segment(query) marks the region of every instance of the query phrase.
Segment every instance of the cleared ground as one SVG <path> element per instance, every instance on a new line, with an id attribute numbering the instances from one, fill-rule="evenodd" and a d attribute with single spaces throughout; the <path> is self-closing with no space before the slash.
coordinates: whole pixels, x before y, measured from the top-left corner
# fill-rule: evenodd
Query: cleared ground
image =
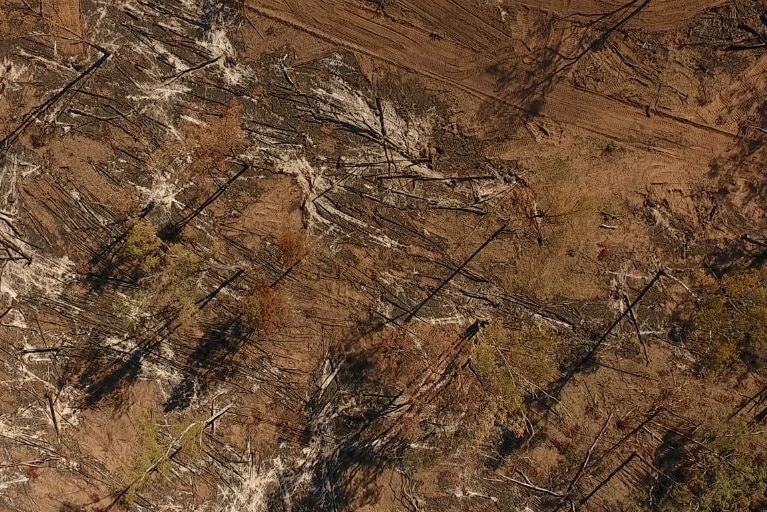
<path id="1" fill-rule="evenodd" d="M 0 0 L 0 321 L 0 510 L 18 511 L 192 510 L 205 511 L 646 510 L 680 476 L 707 429 L 753 429 L 748 454 L 766 453 L 758 427 L 767 415 L 764 371 L 737 360 L 718 373 L 707 373 L 705 363 L 716 348 L 693 321 L 716 287 L 764 262 L 765 190 L 767 11 L 756 1 L 267 0 L 221 1 Z"/>

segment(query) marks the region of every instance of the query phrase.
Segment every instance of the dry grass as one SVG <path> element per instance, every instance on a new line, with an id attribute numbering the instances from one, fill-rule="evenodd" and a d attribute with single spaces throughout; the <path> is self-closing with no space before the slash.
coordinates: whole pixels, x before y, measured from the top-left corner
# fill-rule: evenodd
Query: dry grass
<path id="1" fill-rule="evenodd" d="M 83 27 L 80 0 L 42 0 L 40 6 L 42 17 L 47 21 L 50 33 L 58 51 L 69 57 L 79 55 L 85 50 L 84 44 L 80 42 L 83 36 Z"/>
<path id="2" fill-rule="evenodd" d="M 266 285 L 260 285 L 243 302 L 243 313 L 245 321 L 253 328 L 259 330 L 271 331 L 284 324 L 288 318 L 289 310 L 287 298 L 284 292 L 271 288 Z"/>
<path id="3" fill-rule="evenodd" d="M 297 229 L 293 229 L 286 227 L 279 235 L 277 239 L 276 244 L 280 251 L 281 260 L 284 266 L 290 267 L 304 257 L 308 252 L 306 236 L 305 230 Z"/>
<path id="4" fill-rule="evenodd" d="M 233 97 L 220 117 L 202 125 L 188 122 L 181 127 L 181 139 L 170 137 L 152 153 L 146 165 L 154 173 L 165 172 L 169 169 L 177 169 L 176 178 L 197 178 L 208 170 L 226 171 L 228 158 L 237 154 L 245 142 L 245 135 L 240 118 L 242 111 L 242 106 L 238 100 Z"/>
<path id="5" fill-rule="evenodd" d="M 527 226 L 519 225 L 522 235 L 508 275 L 502 276 L 506 286 L 542 300 L 560 296 L 592 300 L 603 295 L 606 287 L 600 272 L 631 257 L 641 256 L 647 247 L 648 227 L 630 211 L 629 201 L 635 197 L 634 191 L 642 191 L 648 176 L 627 173 L 625 169 L 630 166 L 634 155 L 627 149 L 606 153 L 603 139 L 575 140 L 557 151 L 542 152 L 524 163 L 530 168 L 526 176 L 531 191 L 512 196 L 505 207 L 511 212 L 527 220 Z M 603 224 L 614 225 L 616 229 L 601 228 Z M 606 223 L 604 211 L 611 216 Z"/>
<path id="6" fill-rule="evenodd" d="M 242 105 L 234 96 L 228 104 L 221 118 L 212 121 L 206 126 L 200 126 L 190 123 L 184 130 L 193 147 L 194 158 L 187 171 L 190 175 L 195 176 L 210 169 L 225 170 L 227 165 L 227 157 L 236 155 L 245 141 L 245 134 L 242 128 L 241 116 L 242 112 Z"/>

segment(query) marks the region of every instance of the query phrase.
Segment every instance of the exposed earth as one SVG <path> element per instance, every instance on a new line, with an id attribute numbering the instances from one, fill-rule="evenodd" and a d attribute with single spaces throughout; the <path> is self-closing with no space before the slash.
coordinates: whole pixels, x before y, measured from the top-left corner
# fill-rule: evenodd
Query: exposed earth
<path id="1" fill-rule="evenodd" d="M 118 511 L 588 511 L 766 510 L 767 314 L 765 143 L 767 139 L 767 6 L 758 0 L 120 0 L 0 0 L 0 511 Z"/>

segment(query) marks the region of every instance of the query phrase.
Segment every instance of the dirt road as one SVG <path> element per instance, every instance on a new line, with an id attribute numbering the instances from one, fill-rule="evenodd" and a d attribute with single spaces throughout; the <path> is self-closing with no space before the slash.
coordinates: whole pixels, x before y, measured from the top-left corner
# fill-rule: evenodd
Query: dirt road
<path id="1" fill-rule="evenodd" d="M 681 113 L 669 112 L 651 112 L 640 105 L 634 105 L 603 95 L 575 88 L 566 79 L 571 68 L 568 61 L 555 62 L 547 69 L 538 62 L 516 54 L 520 41 L 501 22 L 495 23 L 492 17 L 451 0 L 434 0 L 422 2 L 398 2 L 396 11 L 381 13 L 370 4 L 345 0 L 308 0 L 299 8 L 291 6 L 290 0 L 269 0 L 256 2 L 251 0 L 247 4 L 249 11 L 312 34 L 334 44 L 437 81 L 458 94 L 471 97 L 479 104 L 497 104 L 499 116 L 542 116 L 574 129 L 581 129 L 626 143 L 671 150 L 681 158 L 709 158 L 727 148 L 736 134 L 732 126 L 722 128 L 705 124 Z M 711 0 L 690 8 L 688 2 L 668 0 L 654 3 L 630 21 L 645 26 L 663 26 L 662 19 L 667 23 L 682 23 L 702 10 L 722 2 Z M 556 5 L 555 15 L 562 17 L 603 12 L 607 9 L 615 10 L 617 2 L 582 1 L 575 2 L 525 2 L 544 14 Z M 524 90 L 507 90 L 503 80 L 491 72 L 499 62 L 510 62 L 529 77 L 534 86 Z M 520 43 L 531 48 L 535 45 L 545 47 L 546 41 L 528 40 Z M 508 124 L 508 119 L 491 120 L 499 125 Z"/>

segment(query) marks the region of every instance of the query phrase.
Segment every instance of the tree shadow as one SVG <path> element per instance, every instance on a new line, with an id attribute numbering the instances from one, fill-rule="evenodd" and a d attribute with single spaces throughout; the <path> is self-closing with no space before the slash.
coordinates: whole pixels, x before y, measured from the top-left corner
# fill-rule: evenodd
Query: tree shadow
<path id="1" fill-rule="evenodd" d="M 477 115 L 477 119 L 490 119 L 502 122 L 506 132 L 515 130 L 540 115 L 544 108 L 547 97 L 561 73 L 562 57 L 556 47 L 545 47 L 534 51 L 527 57 L 535 62 L 531 65 L 524 65 L 520 59 L 510 59 L 495 63 L 483 70 L 495 81 L 494 96 L 481 104 Z M 501 136 L 509 136 L 507 132 Z"/>
<path id="2" fill-rule="evenodd" d="M 236 368 L 232 360 L 241 348 L 253 335 L 254 330 L 245 324 L 238 317 L 208 327 L 194 351 L 190 354 L 184 367 L 184 374 L 182 380 L 172 390 L 164 405 L 164 412 L 168 412 L 188 408 L 193 398 L 205 392 L 212 382 L 225 380 L 235 372 Z"/>
<path id="3" fill-rule="evenodd" d="M 92 256 L 89 262 L 91 270 L 85 274 L 85 282 L 91 291 L 98 292 L 102 291 L 108 286 L 113 283 L 121 283 L 125 284 L 127 280 L 115 277 L 119 268 L 127 262 L 127 258 L 117 250 L 127 238 L 127 231 L 114 240 L 108 243 Z"/>
<path id="4" fill-rule="evenodd" d="M 118 271 L 128 263 L 130 259 L 121 250 L 131 231 L 126 229 L 112 241 L 102 245 L 98 251 L 94 252 L 88 263 L 92 269 L 85 274 L 85 282 L 92 291 L 97 292 L 101 291 L 111 284 L 125 286 L 135 286 L 140 273 L 138 267 L 134 265 L 128 277 L 115 277 Z M 154 208 L 155 204 L 152 200 L 138 214 L 138 219 L 144 219 Z"/>
<path id="5" fill-rule="evenodd" d="M 400 393 L 389 388 L 373 377 L 375 350 L 368 350 L 348 356 L 338 371 L 334 380 L 326 389 L 317 391 L 306 406 L 308 420 L 303 439 L 306 446 L 319 445 L 320 453 L 312 465 L 309 489 L 298 500 L 292 499 L 296 510 L 341 510 L 377 501 L 376 481 L 382 472 L 401 458 L 406 448 L 405 440 L 395 431 L 398 423 L 389 421 L 388 415 L 400 408 L 395 403 Z M 287 489 L 280 489 L 270 497 L 271 509 L 279 509 L 283 500 L 281 494 Z"/>
<path id="6" fill-rule="evenodd" d="M 673 431 L 668 431 L 663 437 L 662 443 L 655 452 L 653 461 L 660 474 L 656 485 L 653 490 L 654 496 L 659 499 L 666 495 L 675 483 L 688 481 L 690 474 L 690 462 L 695 456 L 696 450 L 700 449 L 691 444 L 688 437 Z"/>
<path id="7" fill-rule="evenodd" d="M 142 368 L 144 360 L 154 351 L 156 347 L 170 336 L 179 327 L 172 320 L 165 320 L 159 328 L 139 338 L 128 338 L 123 341 L 127 343 L 136 342 L 132 349 L 124 351 L 100 343 L 102 333 L 95 333 L 92 338 L 85 341 L 77 357 L 72 359 L 71 365 L 84 361 L 86 365 L 70 368 L 76 376 L 76 386 L 85 392 L 83 403 L 85 407 L 93 407 L 107 400 L 114 402 L 115 407 L 120 407 L 124 393 L 137 380 Z"/>
<path id="8" fill-rule="evenodd" d="M 761 246 L 755 243 L 748 242 L 746 236 L 741 238 L 725 247 L 714 250 L 704 258 L 704 264 L 715 277 L 719 279 L 728 274 L 751 269 L 759 269 L 767 263 L 767 246 Z"/>
<path id="9" fill-rule="evenodd" d="M 527 39 L 546 41 L 542 46 L 530 48 L 525 42 L 525 47 L 528 51 L 522 59 L 517 55 L 504 59 L 485 68 L 484 72 L 495 81 L 494 97 L 481 104 L 477 119 L 501 119 L 505 131 L 513 130 L 539 116 L 545 107 L 546 100 L 552 89 L 585 57 L 594 52 L 602 51 L 612 34 L 620 29 L 631 19 L 648 6 L 651 0 L 630 0 L 611 11 L 588 16 L 586 20 L 561 20 L 553 18 L 547 23 L 541 23 L 541 32 Z M 565 21 L 565 25 L 557 26 L 558 21 Z"/>
<path id="10" fill-rule="evenodd" d="M 168 223 L 158 230 L 157 234 L 159 238 L 165 242 L 170 243 L 174 243 L 180 241 L 181 233 L 185 224 L 175 223 Z"/>
<path id="11" fill-rule="evenodd" d="M 688 340 L 694 329 L 694 322 L 688 318 L 683 317 L 682 312 L 676 310 L 672 312 L 669 330 L 667 336 L 669 342 L 682 347 Z"/>
<path id="12" fill-rule="evenodd" d="M 496 452 L 493 456 L 489 458 L 487 463 L 489 468 L 495 471 L 501 467 L 506 459 L 514 452 L 522 447 L 528 440 L 527 435 L 519 435 L 513 431 L 505 424 L 497 420 L 493 424 L 499 430 L 500 436 L 500 442 L 497 443 Z"/>
<path id="13" fill-rule="evenodd" d="M 84 406 L 93 407 L 108 397 L 119 397 L 121 392 L 129 387 L 136 381 L 142 367 L 143 360 L 149 350 L 147 344 L 137 348 L 131 353 L 117 361 L 109 363 L 104 367 L 103 357 L 94 357 L 79 378 L 79 385 L 85 389 Z"/>

